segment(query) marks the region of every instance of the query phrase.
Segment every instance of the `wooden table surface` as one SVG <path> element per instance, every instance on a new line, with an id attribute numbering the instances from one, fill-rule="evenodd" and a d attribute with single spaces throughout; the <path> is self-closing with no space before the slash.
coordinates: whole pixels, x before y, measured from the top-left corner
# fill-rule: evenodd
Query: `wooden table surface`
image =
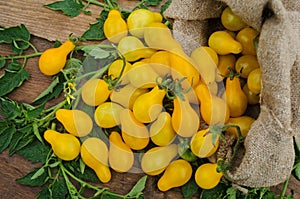
<path id="1" fill-rule="evenodd" d="M 16 26 L 21 24 L 25 24 L 31 34 L 34 35 L 31 41 L 35 45 L 40 52 L 52 46 L 56 39 L 62 41 L 66 40 L 70 33 L 80 36 L 88 28 L 90 23 L 96 23 L 95 18 L 99 16 L 100 8 L 92 5 L 88 8 L 93 12 L 91 16 L 82 14 L 72 19 L 57 12 L 46 9 L 43 5 L 54 2 L 54 0 L 2 0 L 0 3 L 0 27 L 5 27 Z M 40 190 L 40 187 L 29 187 L 18 184 L 15 180 L 32 171 L 39 164 L 33 164 L 18 155 L 9 156 L 8 151 L 4 151 L 0 156 L 0 199 L 17 199 L 21 198 L 28 199 L 35 198 Z M 20 102 L 31 103 L 51 82 L 51 78 L 43 75 L 39 72 L 37 65 L 38 58 L 33 58 L 28 60 L 27 69 L 30 74 L 30 78 L 22 87 L 17 89 L 8 96 Z M 121 174 L 113 173 L 112 181 L 104 186 L 109 188 L 113 191 L 123 194 L 127 193 L 135 183 L 143 174 Z M 144 194 L 146 198 L 183 198 L 178 188 L 164 193 L 157 190 L 155 183 L 155 179 L 150 177 L 147 181 L 146 188 Z M 289 184 L 288 195 L 292 190 L 295 194 L 295 198 L 300 198 L 300 182 L 292 178 Z M 130 8 L 136 5 L 137 1 L 119 1 L 122 8 Z M 11 53 L 9 47 L 5 45 L 0 45 L 0 55 L 7 55 Z M 271 188 L 277 192 L 281 190 L 282 185 Z M 57 103 L 60 99 L 52 101 L 52 104 Z"/>

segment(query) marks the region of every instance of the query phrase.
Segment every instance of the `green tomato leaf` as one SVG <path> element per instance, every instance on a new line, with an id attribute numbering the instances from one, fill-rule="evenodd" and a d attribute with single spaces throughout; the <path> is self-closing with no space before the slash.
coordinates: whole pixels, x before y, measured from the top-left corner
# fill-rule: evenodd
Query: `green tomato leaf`
<path id="1" fill-rule="evenodd" d="M 9 63 L 8 64 L 8 70 L 14 72 L 14 71 L 18 71 L 23 67 L 17 62 L 19 61 L 13 60 Z"/>
<path id="2" fill-rule="evenodd" d="M 101 193 L 101 198 L 99 199 L 120 199 L 120 197 L 119 196 L 115 196 L 105 192 L 102 194 Z"/>
<path id="3" fill-rule="evenodd" d="M 298 143 L 296 138 L 294 136 L 294 143 L 295 153 L 295 157 L 296 161 L 300 161 L 300 143 Z"/>
<path id="4" fill-rule="evenodd" d="M 69 59 L 68 59 L 66 64 L 65 69 L 69 70 L 70 69 L 75 69 L 77 70 L 82 67 L 82 61 L 79 59 L 71 58 Z"/>
<path id="5" fill-rule="evenodd" d="M 4 132 L 6 128 L 9 128 L 9 126 L 7 122 L 7 121 L 0 120 L 0 135 Z"/>
<path id="6" fill-rule="evenodd" d="M 32 133 L 32 126 L 30 125 L 28 125 L 22 128 L 16 130 L 18 131 L 14 134 L 14 135 L 9 147 L 9 154 L 12 155 L 16 152 L 30 144 L 33 140 L 34 139 L 34 135 Z"/>
<path id="7" fill-rule="evenodd" d="M 96 59 L 104 59 L 109 57 L 110 56 L 110 52 L 107 51 L 102 49 L 100 46 L 86 46 L 81 49 L 84 51 L 84 56 L 91 56 L 95 58 Z"/>
<path id="8" fill-rule="evenodd" d="M 231 187 L 227 189 L 226 192 L 228 194 L 225 196 L 229 199 L 236 199 L 237 191 L 238 190 L 233 187 Z"/>
<path id="9" fill-rule="evenodd" d="M 17 72 L 13 72 L 6 70 L 4 74 L 0 77 L 0 96 L 3 96 L 9 93 L 15 89 L 16 88 L 22 85 L 23 81 L 28 80 L 29 78 L 29 73 L 24 69 L 22 69 Z"/>
<path id="10" fill-rule="evenodd" d="M 88 167 L 86 167 L 84 163 L 83 163 L 81 159 L 80 159 L 76 161 L 71 161 L 64 163 L 65 166 L 74 173 L 75 176 L 85 181 L 96 183 L 98 183 L 100 182 L 99 179 L 94 171 Z"/>
<path id="11" fill-rule="evenodd" d="M 9 155 L 13 155 L 16 151 L 16 146 L 17 148 L 18 144 L 26 135 L 22 134 L 20 131 L 16 131 L 13 137 L 12 138 L 12 139 L 9 146 Z"/>
<path id="12" fill-rule="evenodd" d="M 48 186 L 44 186 L 40 192 L 39 193 L 39 194 L 36 199 L 51 199 L 51 194 L 49 190 L 49 187 Z"/>
<path id="13" fill-rule="evenodd" d="M 182 187 L 182 193 L 185 199 L 189 199 L 190 198 L 197 192 L 198 188 L 199 188 L 194 179 L 192 179 L 184 185 Z"/>
<path id="14" fill-rule="evenodd" d="M 294 167 L 293 173 L 295 177 L 299 180 L 300 180 L 300 162 L 298 162 Z"/>
<path id="15" fill-rule="evenodd" d="M 259 197 L 259 198 L 266 199 L 280 199 L 282 198 L 278 195 L 277 195 L 274 193 L 270 191 L 266 192 L 268 193 L 264 193 L 264 195 Z M 285 199 L 289 199 L 287 198 L 289 197 L 285 198 Z"/>
<path id="16" fill-rule="evenodd" d="M 32 121 L 36 118 L 41 115 L 45 107 L 45 104 L 43 104 L 27 111 L 27 119 L 28 121 Z"/>
<path id="17" fill-rule="evenodd" d="M 0 56 L 0 69 L 1 69 L 5 66 L 6 62 L 5 58 L 4 60 L 2 56 Z"/>
<path id="18" fill-rule="evenodd" d="M 31 180 L 33 180 L 37 178 L 45 173 L 45 169 L 46 168 L 42 167 L 36 171 L 31 177 Z"/>
<path id="19" fill-rule="evenodd" d="M 42 174 L 38 176 L 34 179 L 32 179 L 32 178 L 39 169 L 37 168 L 35 168 L 34 171 L 31 172 L 21 178 L 17 179 L 16 181 L 21 184 L 23 185 L 32 186 L 41 186 L 47 182 L 48 178 L 47 172 L 43 172 Z"/>
<path id="20" fill-rule="evenodd" d="M 143 189 L 144 190 L 147 178 L 147 175 L 144 176 L 138 180 L 138 181 L 130 191 L 127 195 L 129 197 L 136 197 L 142 194 Z"/>
<path id="21" fill-rule="evenodd" d="M 104 10 L 102 10 L 100 14 L 100 18 L 96 18 L 97 22 L 93 24 L 90 24 L 89 29 L 83 33 L 84 34 L 80 37 L 83 39 L 90 40 L 102 40 L 106 38 L 103 31 L 103 27 L 105 20 L 106 19 L 108 15 L 108 11 Z"/>
<path id="22" fill-rule="evenodd" d="M 44 6 L 52 10 L 58 11 L 62 11 L 63 13 L 64 14 L 72 18 L 77 16 L 79 15 L 82 8 L 84 8 L 84 6 L 81 1 L 67 0 L 63 0 L 65 1 L 59 1 L 49 4 L 48 4 Z"/>
<path id="23" fill-rule="evenodd" d="M 73 58 L 69 58 L 71 59 L 68 59 L 65 67 L 63 70 L 65 75 L 68 75 L 72 77 L 73 76 L 77 76 L 77 75 L 79 71 L 82 67 L 82 61 L 78 59 Z"/>
<path id="24" fill-rule="evenodd" d="M 17 102 L 11 100 L 6 98 L 0 98 L 0 114 L 7 120 L 12 120 L 16 118 L 22 114 L 22 111 L 20 107 L 17 103 Z"/>
<path id="25" fill-rule="evenodd" d="M 54 182 L 51 187 L 52 191 L 52 198 L 66 198 L 66 196 L 68 192 L 68 188 L 67 188 L 65 180 L 63 178 L 59 179 L 60 180 Z"/>
<path id="26" fill-rule="evenodd" d="M 224 192 L 225 192 L 227 187 L 223 183 L 219 183 L 215 188 L 207 190 L 202 190 L 202 191 L 200 195 L 200 199 L 217 199 L 222 198 L 223 195 L 224 197 Z"/>
<path id="27" fill-rule="evenodd" d="M 161 2 L 163 1 L 161 0 L 145 0 L 144 2 L 146 6 L 156 6 Z"/>
<path id="28" fill-rule="evenodd" d="M 12 139 L 14 134 L 16 133 L 16 129 L 15 126 L 11 126 L 13 127 L 8 127 L 4 129 L 0 136 L 0 153 L 4 151 L 9 145 Z"/>
<path id="29" fill-rule="evenodd" d="M 172 1 L 173 0 L 167 0 L 161 7 L 161 13 L 164 13 L 165 11 L 170 5 Z"/>
<path id="30" fill-rule="evenodd" d="M 55 78 L 48 87 L 48 88 L 43 91 L 33 102 L 32 105 L 36 105 L 44 103 L 53 98 L 57 98 L 63 90 L 64 87 L 63 86 L 62 81 L 59 76 L 56 76 Z"/>
<path id="31" fill-rule="evenodd" d="M 16 26 L 7 28 L 0 29 L 0 43 L 4 43 L 11 44 L 13 52 L 16 53 L 21 54 L 23 50 L 27 49 L 29 46 L 28 41 L 29 43 L 30 38 L 30 34 L 28 30 L 25 26 L 26 25 L 21 24 L 20 26 Z"/>
<path id="32" fill-rule="evenodd" d="M 44 145 L 36 139 L 35 139 L 28 145 L 24 147 L 18 151 L 16 152 L 28 160 L 34 163 L 40 162 L 45 163 L 47 156 L 50 150 L 50 147 L 46 145 Z"/>
<path id="33" fill-rule="evenodd" d="M 12 154 L 20 150 L 32 142 L 34 138 L 34 135 L 32 133 L 32 126 L 30 125 L 26 126 L 25 126 L 22 128 L 17 129 L 17 133 L 15 133 L 14 138 L 12 141 L 12 143 L 10 144 L 9 149 L 10 154 Z M 17 138 L 20 137 L 20 139 Z M 17 141 L 13 142 L 15 140 Z M 21 136 L 18 136 L 19 135 Z"/>
<path id="34" fill-rule="evenodd" d="M 32 126 L 33 132 L 33 133 L 39 141 L 43 144 L 44 144 L 44 141 L 42 137 L 41 136 L 39 128 L 38 123 L 37 121 L 33 122 Z"/>

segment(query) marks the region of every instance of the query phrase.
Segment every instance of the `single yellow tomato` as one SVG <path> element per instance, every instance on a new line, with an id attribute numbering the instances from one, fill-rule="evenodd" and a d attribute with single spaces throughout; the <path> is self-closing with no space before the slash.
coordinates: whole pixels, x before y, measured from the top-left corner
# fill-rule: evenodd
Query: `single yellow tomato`
<path id="1" fill-rule="evenodd" d="M 241 117 L 230 118 L 227 124 L 231 125 L 235 125 L 239 126 L 242 136 L 247 136 L 248 132 L 250 129 L 252 124 L 255 120 L 255 119 L 249 116 L 239 116 Z M 237 139 L 238 137 L 238 132 L 236 128 L 235 127 L 231 127 L 227 129 L 226 132 L 233 134 Z"/>
<path id="2" fill-rule="evenodd" d="M 121 110 L 125 109 L 124 108 L 118 104 L 117 104 L 113 102 L 105 102 L 97 107 L 94 114 L 94 119 L 97 125 L 103 128 L 111 128 L 116 126 L 120 124 L 119 113 L 120 115 Z"/>
<path id="3" fill-rule="evenodd" d="M 242 55 L 242 56 L 238 58 L 235 64 L 235 70 L 239 73 L 241 77 L 246 78 L 248 77 L 249 73 L 255 69 L 260 67 L 257 57 L 253 55 Z"/>
<path id="4" fill-rule="evenodd" d="M 239 16 L 232 12 L 231 8 L 230 7 L 226 7 L 223 11 L 221 15 L 221 22 L 223 26 L 227 29 L 231 31 L 238 31 L 242 29 L 243 28 L 247 27 L 247 23 L 244 22 Z"/>
<path id="5" fill-rule="evenodd" d="M 255 42 L 255 38 L 259 35 L 259 32 L 254 29 L 250 27 L 246 27 L 246 28 L 241 29 L 236 36 L 236 40 L 242 45 L 242 51 L 241 53 L 245 55 L 248 54 L 252 55 L 256 55 L 256 51 L 254 43 Z"/>
<path id="6" fill-rule="evenodd" d="M 217 164 L 213 163 L 206 163 L 199 166 L 195 173 L 195 180 L 198 186 L 203 189 L 211 189 L 215 187 L 219 184 L 220 180 L 223 175 L 223 174 L 218 172 L 217 169 Z"/>
<path id="7" fill-rule="evenodd" d="M 190 142 L 190 148 L 193 153 L 197 156 L 201 158 L 206 158 L 212 156 L 217 150 L 219 146 L 219 140 L 218 136 L 214 143 L 213 141 L 213 137 L 211 133 L 207 134 L 206 136 L 206 133 L 208 133 L 209 129 L 205 129 L 197 132 L 192 138 Z"/>
<path id="8" fill-rule="evenodd" d="M 254 70 L 250 72 L 250 73 L 247 79 L 247 85 L 250 91 L 254 93 L 255 94 L 259 94 L 261 92 L 262 84 L 262 73 L 260 68 L 258 68 Z"/>

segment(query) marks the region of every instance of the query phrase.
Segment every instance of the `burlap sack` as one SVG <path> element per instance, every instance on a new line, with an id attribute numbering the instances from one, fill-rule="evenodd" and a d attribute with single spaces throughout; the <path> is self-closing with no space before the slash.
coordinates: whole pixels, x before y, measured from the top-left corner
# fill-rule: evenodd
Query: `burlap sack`
<path id="1" fill-rule="evenodd" d="M 240 185 L 252 187 L 263 187 L 276 185 L 286 180 L 290 175 L 294 161 L 293 136 L 299 136 L 300 132 L 300 90 L 299 92 L 300 84 L 300 46 L 299 42 L 300 30 L 300 2 L 292 0 L 222 0 L 225 4 L 230 6 L 232 10 L 251 26 L 261 32 L 257 54 L 262 72 L 262 85 L 260 109 L 260 113 L 257 119 L 253 124 L 244 143 L 245 151 L 245 155 L 240 159 L 241 163 L 232 171 L 228 173 L 234 182 Z M 178 20 L 182 24 L 190 24 L 197 23 L 188 20 L 206 21 L 213 17 L 220 17 L 221 5 L 216 11 L 216 5 L 220 5 L 219 1 L 207 0 L 174 0 L 165 14 L 174 22 L 174 34 L 182 34 L 180 41 L 185 49 L 194 48 L 195 43 L 189 46 L 190 42 L 190 38 L 199 38 L 196 42 L 200 45 L 204 44 L 202 37 L 208 38 L 206 33 L 210 27 L 190 28 L 194 32 L 190 32 L 187 40 L 183 38 L 185 26 L 177 27 L 176 24 Z M 181 21 L 186 19 L 185 23 Z M 190 53 L 191 49 L 186 52 Z"/>

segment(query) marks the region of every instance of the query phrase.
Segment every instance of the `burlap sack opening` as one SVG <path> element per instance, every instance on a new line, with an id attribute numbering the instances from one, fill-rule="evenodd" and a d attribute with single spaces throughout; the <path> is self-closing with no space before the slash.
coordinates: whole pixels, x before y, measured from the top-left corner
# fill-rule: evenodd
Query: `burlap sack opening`
<path id="1" fill-rule="evenodd" d="M 300 38 L 300 2 L 291 0 L 223 0 L 223 2 L 210 0 L 173 0 L 172 3 L 165 13 L 166 18 L 172 19 L 174 36 L 182 45 L 187 54 L 190 54 L 193 49 L 197 46 L 206 45 L 211 28 L 213 24 L 209 23 L 213 18 L 219 17 L 225 5 L 230 6 L 232 10 L 251 26 L 261 32 L 260 35 L 257 56 L 263 73 L 260 109 L 259 116 L 252 126 L 244 143 L 245 153 L 238 163 L 236 161 L 234 170 L 228 173 L 234 182 L 240 185 L 252 187 L 264 187 L 276 185 L 286 180 L 291 172 L 294 160 L 293 136 L 300 136 L 300 90 L 300 60 L 300 47 L 299 42 Z"/>

